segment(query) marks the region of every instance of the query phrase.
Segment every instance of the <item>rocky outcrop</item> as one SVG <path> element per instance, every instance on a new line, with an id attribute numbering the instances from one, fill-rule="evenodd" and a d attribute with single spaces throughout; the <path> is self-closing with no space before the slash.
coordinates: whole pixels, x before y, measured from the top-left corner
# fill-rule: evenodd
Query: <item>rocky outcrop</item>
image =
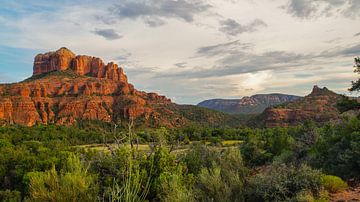
<path id="1" fill-rule="evenodd" d="M 33 71 L 33 75 L 36 75 L 53 71 L 60 70 L 65 70 L 70 68 L 72 64 L 73 59 L 75 58 L 75 54 L 66 48 L 63 47 L 58 50 L 54 52 L 50 52 L 43 54 L 39 54 L 35 57 Z"/>
<path id="2" fill-rule="evenodd" d="M 335 93 L 329 90 L 325 87 L 320 89 L 318 86 L 314 86 L 312 92 L 308 95 L 303 98 L 299 99 L 295 101 L 284 104 L 266 109 L 260 116 L 261 120 L 265 126 L 269 127 L 282 126 L 290 126 L 297 125 L 305 121 L 310 120 L 321 123 L 329 121 L 339 119 L 340 113 L 336 107 L 337 102 L 341 99 L 341 95 Z"/>
<path id="3" fill-rule="evenodd" d="M 90 56 L 82 55 L 77 56 L 67 48 L 64 47 L 54 52 L 50 52 L 43 54 L 39 54 L 35 57 L 33 69 L 33 76 L 37 75 L 44 74 L 54 71 L 58 71 L 71 70 L 77 74 L 82 76 L 86 75 L 98 78 L 104 78 L 122 82 L 127 83 L 127 78 L 123 71 L 123 69 L 118 67 L 118 65 L 112 62 L 111 62 L 106 65 L 104 63 L 100 58 Z"/>
<path id="4" fill-rule="evenodd" d="M 62 48 L 56 51 L 38 55 L 35 57 L 32 77 L 20 83 L 0 85 L 0 122 L 4 124 L 18 124 L 31 126 L 37 123 L 42 124 L 48 124 L 52 123 L 68 125 L 73 124 L 78 120 L 98 120 L 107 122 L 116 121 L 123 119 L 141 119 L 145 122 L 151 122 L 151 117 L 158 117 L 158 106 L 174 105 L 171 100 L 153 93 L 147 93 L 136 90 L 133 85 L 129 84 L 122 68 L 119 68 L 117 64 L 110 62 L 106 66 L 100 58 L 80 55 L 77 56 L 66 48 Z M 169 120 L 160 116 L 158 122 L 170 127 L 174 126 L 179 123 L 174 124 Z"/>
<path id="5" fill-rule="evenodd" d="M 125 123 L 132 119 L 139 125 L 152 126 L 178 127 L 191 122 L 194 116 L 186 116 L 181 110 L 180 106 L 173 103 L 167 98 L 154 93 L 148 93 L 136 90 L 132 84 L 129 84 L 126 76 L 122 68 L 119 68 L 117 64 L 111 62 L 106 65 L 100 58 L 80 55 L 77 56 L 66 48 L 62 48 L 57 51 L 36 55 L 34 62 L 34 73 L 32 77 L 21 82 L 12 84 L 0 84 L 0 125 L 5 124 L 19 124 L 29 126 L 36 124 L 49 124 L 70 125 L 75 123 L 80 120 L 95 120 L 107 122 L 120 122 Z M 213 123 L 217 123 L 220 119 L 224 119 L 224 115 L 215 114 L 217 118 L 213 118 L 213 112 L 209 112 L 207 116 L 198 115 L 202 118 L 205 117 Z"/>
<path id="6" fill-rule="evenodd" d="M 258 114 L 263 112 L 266 108 L 287 102 L 293 101 L 300 98 L 299 96 L 280 94 L 257 94 L 250 97 L 244 97 L 240 99 L 218 99 L 206 100 L 198 104 L 198 106 L 220 111 L 232 114 Z"/>

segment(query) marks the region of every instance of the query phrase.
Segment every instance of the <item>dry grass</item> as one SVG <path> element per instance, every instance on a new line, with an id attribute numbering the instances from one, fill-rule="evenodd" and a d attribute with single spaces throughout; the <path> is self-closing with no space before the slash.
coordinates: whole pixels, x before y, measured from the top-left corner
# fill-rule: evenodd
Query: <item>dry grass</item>
<path id="1" fill-rule="evenodd" d="M 109 152 L 109 150 L 107 146 L 103 144 L 90 144 L 86 145 L 80 145 L 75 147 L 82 148 L 83 148 L 87 150 L 91 149 L 92 150 L 100 151 L 105 152 Z M 135 148 L 138 148 L 139 151 L 149 151 L 150 149 L 149 145 L 147 144 L 140 144 L 138 145 L 134 145 Z M 110 147 L 115 148 L 117 147 L 117 144 L 109 144 Z M 126 147 L 130 148 L 131 147 L 128 143 L 126 146 Z"/>
<path id="2" fill-rule="evenodd" d="M 85 145 L 79 145 L 75 147 L 80 148 L 82 148 L 86 150 L 92 150 L 104 152 L 109 152 L 109 150 L 107 146 L 103 144 L 89 144 Z M 223 141 L 222 142 L 222 146 L 226 147 L 239 145 L 240 144 L 244 142 L 240 140 L 225 140 Z M 138 149 L 138 151 L 150 151 L 150 147 L 149 144 L 142 144 L 136 145 L 135 143 L 134 147 Z M 190 145 L 181 146 L 173 151 L 178 154 L 177 150 L 181 151 L 180 152 L 180 153 L 189 149 L 189 146 L 192 144 L 196 143 L 198 141 L 193 141 L 195 142 L 191 142 Z M 110 147 L 115 148 L 118 146 L 115 144 L 108 144 Z M 206 145 L 208 145 L 211 143 L 209 142 L 205 142 Z M 126 147 L 130 148 L 130 145 L 128 144 L 127 143 Z"/>

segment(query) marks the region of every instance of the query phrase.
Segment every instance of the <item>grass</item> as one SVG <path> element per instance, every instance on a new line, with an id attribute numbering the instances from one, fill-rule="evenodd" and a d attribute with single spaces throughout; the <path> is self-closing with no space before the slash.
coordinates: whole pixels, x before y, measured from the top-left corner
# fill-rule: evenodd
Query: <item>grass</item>
<path id="1" fill-rule="evenodd" d="M 224 140 L 223 142 L 222 140 L 222 145 L 225 146 L 231 146 L 238 145 L 244 142 L 243 140 Z"/>
<path id="2" fill-rule="evenodd" d="M 89 144 L 85 145 L 79 145 L 75 147 L 80 148 L 82 148 L 86 150 L 92 150 L 105 152 L 109 152 L 109 150 L 107 146 L 103 144 Z M 225 140 L 221 141 L 222 146 L 225 147 L 235 146 L 240 144 L 244 141 L 240 140 Z M 139 145 L 134 144 L 134 148 L 138 148 L 138 151 L 146 151 L 144 152 L 150 151 L 150 147 L 149 144 L 137 144 Z M 177 150 L 181 151 L 188 150 L 189 146 L 190 145 L 183 145 L 185 146 L 180 146 L 180 147 L 176 149 L 177 152 Z M 114 144 L 109 144 L 109 146 L 114 148 L 118 145 Z M 204 143 L 207 145 L 209 145 L 212 143 L 208 141 Z M 130 145 L 128 144 L 127 143 L 126 147 L 130 148 Z M 195 142 L 191 142 L 190 144 L 193 144 L 198 141 L 193 141 Z"/>
<path id="3" fill-rule="evenodd" d="M 103 144 L 89 144 L 87 145 L 79 145 L 75 147 L 79 148 L 83 148 L 87 150 L 91 149 L 92 150 L 107 152 L 109 152 L 109 150 L 107 146 Z M 134 147 L 136 148 L 137 147 L 139 151 L 148 151 L 150 150 L 150 146 L 147 144 L 142 144 L 136 145 L 135 143 Z M 109 144 L 109 146 L 114 148 L 118 145 L 114 144 Z M 131 147 L 128 143 L 126 146 L 126 147 L 130 148 Z"/>

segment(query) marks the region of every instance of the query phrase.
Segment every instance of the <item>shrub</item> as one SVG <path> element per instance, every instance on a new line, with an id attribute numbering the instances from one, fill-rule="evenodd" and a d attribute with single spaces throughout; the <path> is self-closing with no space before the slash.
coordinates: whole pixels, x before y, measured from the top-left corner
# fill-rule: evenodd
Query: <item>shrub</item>
<path id="1" fill-rule="evenodd" d="M 348 188 L 348 186 L 346 182 L 345 182 L 339 177 L 331 175 L 323 175 L 321 178 L 321 185 L 324 186 L 325 189 L 331 193 L 335 193 L 341 191 L 342 191 Z"/>
<path id="2" fill-rule="evenodd" d="M 320 191 L 320 179 L 321 175 L 320 171 L 312 169 L 311 167 L 304 165 L 298 167 L 285 165 L 286 164 L 274 164 L 265 169 L 260 173 L 251 178 L 250 177 L 247 193 L 247 197 L 248 201 L 281 201 L 292 200 L 304 194 L 300 192 L 304 192 L 311 193 L 311 195 L 317 197 Z"/>
<path id="3" fill-rule="evenodd" d="M 159 192 L 159 196 L 158 196 L 161 201 L 168 202 L 184 202 L 182 201 L 190 202 L 195 201 L 194 196 L 192 192 L 192 186 L 194 179 L 192 175 L 184 176 L 182 173 L 181 167 L 179 167 L 175 173 L 167 173 L 169 172 L 163 173 L 160 177 L 160 181 L 161 191 Z"/>
<path id="4" fill-rule="evenodd" d="M 21 194 L 20 192 L 15 190 L 16 191 L 12 190 L 6 190 L 4 191 L 0 190 L 0 201 L 7 202 L 20 202 L 21 200 Z"/>
<path id="5" fill-rule="evenodd" d="M 196 186 L 196 197 L 198 201 L 221 201 L 228 202 L 244 201 L 244 189 L 245 179 L 247 174 L 247 170 L 244 166 L 239 150 L 231 148 L 225 151 L 221 159 L 217 162 L 214 161 L 212 166 L 208 168 L 202 168 L 198 176 L 198 180 Z"/>
<path id="6" fill-rule="evenodd" d="M 87 173 L 87 169 L 81 162 L 78 156 L 73 154 L 68 157 L 64 170 L 63 168 L 60 172 L 57 172 L 54 165 L 50 170 L 43 172 L 32 172 L 28 173 L 26 177 L 29 181 L 29 190 L 30 196 L 27 201 L 92 201 L 96 196 L 96 190 L 94 184 L 95 180 L 93 176 Z"/>
<path id="7" fill-rule="evenodd" d="M 314 202 L 315 200 L 311 192 L 307 191 L 303 191 L 299 192 L 297 195 L 296 193 L 295 200 L 295 201 L 300 202 Z"/>

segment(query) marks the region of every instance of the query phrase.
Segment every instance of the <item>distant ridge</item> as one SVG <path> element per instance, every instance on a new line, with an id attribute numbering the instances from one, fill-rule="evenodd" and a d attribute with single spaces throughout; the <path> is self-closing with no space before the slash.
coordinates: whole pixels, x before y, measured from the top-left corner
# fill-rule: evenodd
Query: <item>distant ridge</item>
<path id="1" fill-rule="evenodd" d="M 302 97 L 299 96 L 291 95 L 276 93 L 270 94 L 257 94 L 250 97 L 244 97 L 240 99 L 212 99 L 203 101 L 196 105 L 203 107 L 232 114 L 258 114 L 263 112 L 268 107 L 277 105 L 296 100 Z"/>

